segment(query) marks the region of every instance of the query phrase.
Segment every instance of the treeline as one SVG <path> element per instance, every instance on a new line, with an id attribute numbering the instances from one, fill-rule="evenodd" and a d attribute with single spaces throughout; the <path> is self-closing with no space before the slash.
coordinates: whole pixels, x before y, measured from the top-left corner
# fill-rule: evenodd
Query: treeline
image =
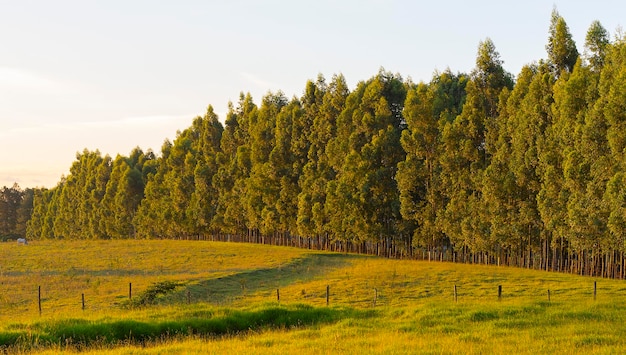
<path id="1" fill-rule="evenodd" d="M 525 66 L 515 79 L 506 71 L 491 39 L 479 43 L 475 69 L 470 74 L 436 73 L 429 83 L 416 83 L 383 70 L 350 92 L 342 75 L 307 82 L 302 97 L 287 98 L 280 92 L 267 94 L 258 107 L 248 93 L 230 106 L 223 126 L 211 106 L 172 142 L 166 140 L 159 156 L 136 149 L 127 157 L 102 157 L 98 151 L 78 154 L 70 172 L 54 189 L 34 191 L 34 208 L 27 232 L 30 238 L 213 238 L 299 245 L 401 257 L 419 257 L 501 264 L 624 278 L 626 218 L 626 39 L 619 33 L 612 42 L 608 33 L 597 20 L 588 30 L 583 55 L 579 53 L 563 17 L 553 11 L 547 47 L 548 58 Z"/>
<path id="2" fill-rule="evenodd" d="M 0 190 L 0 241 L 5 241 L 12 239 L 23 238 L 26 234 L 26 225 L 31 216 L 33 204 L 33 189 L 22 190 L 17 183 L 11 187 L 3 186 Z"/>

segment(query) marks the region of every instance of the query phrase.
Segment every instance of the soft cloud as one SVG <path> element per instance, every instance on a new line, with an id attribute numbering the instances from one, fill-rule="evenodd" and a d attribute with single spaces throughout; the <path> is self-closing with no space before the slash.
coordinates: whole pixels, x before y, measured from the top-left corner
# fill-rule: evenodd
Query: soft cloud
<path id="1" fill-rule="evenodd" d="M 34 72 L 18 68 L 6 67 L 0 67 L 0 90 L 13 90 L 36 91 L 48 93 L 54 93 L 58 94 L 60 90 L 63 91 L 67 89 L 66 85 Z"/>

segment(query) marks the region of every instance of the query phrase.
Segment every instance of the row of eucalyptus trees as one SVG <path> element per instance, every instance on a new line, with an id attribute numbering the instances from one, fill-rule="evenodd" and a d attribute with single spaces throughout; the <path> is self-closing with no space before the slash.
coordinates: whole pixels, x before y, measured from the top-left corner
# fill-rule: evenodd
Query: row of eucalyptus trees
<path id="1" fill-rule="evenodd" d="M 230 105 L 223 124 L 210 106 L 171 142 L 165 141 L 159 155 L 136 148 L 129 156 L 110 157 L 86 150 L 78 154 L 69 174 L 54 188 L 36 190 L 27 233 L 30 238 L 206 238 L 290 245 L 392 256 L 513 265 L 612 277 L 624 277 L 626 218 L 626 39 L 619 33 L 613 40 L 598 21 L 589 26 L 583 53 L 579 53 L 563 17 L 553 11 L 545 59 L 524 66 L 516 78 L 506 71 L 493 42 L 489 38 L 479 43 L 475 69 L 470 73 L 435 72 L 430 82 L 416 83 L 383 70 L 350 90 L 342 74 L 307 82 L 301 97 L 288 98 L 281 92 L 267 94 L 257 106 L 250 95 L 241 94 L 238 102 Z"/>

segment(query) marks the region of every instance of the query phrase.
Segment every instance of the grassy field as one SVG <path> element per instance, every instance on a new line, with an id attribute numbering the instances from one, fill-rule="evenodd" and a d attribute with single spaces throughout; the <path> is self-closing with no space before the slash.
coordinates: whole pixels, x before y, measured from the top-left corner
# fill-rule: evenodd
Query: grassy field
<path id="1" fill-rule="evenodd" d="M 46 241 L 24 246 L 0 242 L 0 343 L 1 349 L 16 353 L 47 353 L 72 352 L 118 354 L 222 353 L 313 354 L 339 353 L 426 354 L 457 353 L 626 353 L 626 283 L 617 280 L 595 279 L 563 274 L 490 266 L 394 260 L 363 256 L 326 253 L 272 246 L 191 241 Z M 38 307 L 38 286 L 42 289 L 41 316 Z M 166 285 L 178 286 L 161 295 Z M 498 286 L 502 286 L 502 297 L 498 299 Z M 132 282 L 132 297 L 129 301 L 129 286 Z M 136 301 L 143 298 L 148 300 L 144 305 Z M 594 282 L 597 282 L 597 294 L 594 298 Z M 85 294 L 84 311 L 81 297 Z"/>

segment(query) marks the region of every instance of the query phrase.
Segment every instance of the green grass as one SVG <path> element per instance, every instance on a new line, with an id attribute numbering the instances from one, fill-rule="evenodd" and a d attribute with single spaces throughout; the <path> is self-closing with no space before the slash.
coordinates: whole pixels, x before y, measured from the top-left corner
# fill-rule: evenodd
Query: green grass
<path id="1" fill-rule="evenodd" d="M 0 256 L 4 262 L 0 274 L 0 347 L 16 353 L 34 352 L 45 353 L 73 352 L 122 354 L 143 353 L 264 353 L 273 354 L 296 353 L 378 353 L 383 354 L 430 353 L 626 353 L 626 284 L 619 280 L 594 279 L 565 274 L 491 266 L 395 260 L 258 245 L 176 241 L 136 241 L 72 242 L 34 242 L 27 247 L 0 243 Z M 45 286 L 42 315 L 37 310 L 36 287 L 39 283 Z M 149 296 L 150 302 L 132 305 L 128 300 L 128 282 L 133 282 L 134 301 Z M 80 293 L 86 294 L 87 306 L 83 312 L 80 303 Z M 326 306 L 326 286 L 330 289 L 330 305 Z M 502 299 L 497 297 L 498 284 L 502 286 Z M 593 294 L 594 280 L 598 285 L 595 301 Z M 30 285 L 30 291 L 23 291 L 19 285 Z M 453 299 L 456 284 L 458 303 Z"/>
<path id="2" fill-rule="evenodd" d="M 139 294 L 155 282 L 168 281 L 183 282 L 191 287 L 203 281 L 260 269 L 280 268 L 307 254 L 307 251 L 291 248 L 260 248 L 256 245 L 165 240 L 161 241 L 35 241 L 26 246 L 20 246 L 13 243 L 0 243 L 0 325 L 6 319 L 38 317 L 38 286 L 42 289 L 42 306 L 44 315 L 58 315 L 72 314 L 81 309 L 81 295 L 85 293 L 87 314 L 100 312 L 107 314 L 114 313 L 118 306 L 128 299 L 130 283 L 134 294 Z"/>
<path id="3" fill-rule="evenodd" d="M 154 320 L 116 319 L 102 319 L 90 320 L 79 318 L 68 318 L 35 322 L 31 324 L 14 324 L 7 327 L 7 331 L 0 334 L 0 347 L 8 347 L 16 349 L 32 349 L 72 345 L 72 349 L 87 349 L 95 344 L 100 345 L 116 345 L 129 343 L 140 345 L 173 337 L 190 336 L 213 337 L 223 335 L 231 335 L 271 329 L 288 329 L 332 322 L 349 317 L 362 318 L 372 314 L 372 312 L 347 309 L 316 308 L 304 305 L 285 307 L 272 305 L 246 310 L 220 309 L 209 311 L 203 308 L 190 312 L 189 310 L 181 311 L 175 318 Z"/>

